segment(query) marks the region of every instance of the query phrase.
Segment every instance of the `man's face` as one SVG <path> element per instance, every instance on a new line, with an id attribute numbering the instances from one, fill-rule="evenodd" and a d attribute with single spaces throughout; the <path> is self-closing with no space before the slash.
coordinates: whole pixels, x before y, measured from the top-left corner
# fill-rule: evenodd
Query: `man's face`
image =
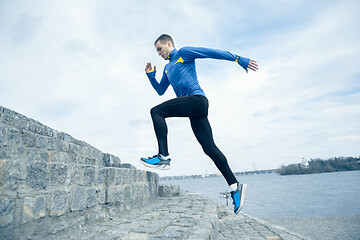
<path id="1" fill-rule="evenodd" d="M 169 41 L 164 44 L 160 42 L 162 41 L 158 41 L 155 45 L 156 50 L 159 55 L 166 60 L 169 56 L 170 52 L 174 49 L 171 44 L 170 41 Z"/>

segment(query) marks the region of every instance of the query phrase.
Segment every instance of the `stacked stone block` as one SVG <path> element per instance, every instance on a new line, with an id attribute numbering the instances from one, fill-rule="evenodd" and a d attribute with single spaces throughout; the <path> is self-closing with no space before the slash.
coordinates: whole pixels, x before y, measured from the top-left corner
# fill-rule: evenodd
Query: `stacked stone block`
<path id="1" fill-rule="evenodd" d="M 158 186 L 158 175 L 151 172 L 140 171 L 131 165 L 122 163 L 118 157 L 102 152 L 86 143 L 78 140 L 65 133 L 59 132 L 20 114 L 0 106 L 0 235 L 5 239 L 15 239 L 29 237 L 41 233 L 55 234 L 60 231 L 81 226 L 90 221 L 113 217 L 142 205 L 156 197 Z"/>

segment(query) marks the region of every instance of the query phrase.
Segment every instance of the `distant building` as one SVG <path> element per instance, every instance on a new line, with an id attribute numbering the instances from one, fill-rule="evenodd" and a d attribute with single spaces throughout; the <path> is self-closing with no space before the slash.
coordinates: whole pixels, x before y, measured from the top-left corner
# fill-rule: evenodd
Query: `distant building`
<path id="1" fill-rule="evenodd" d="M 309 161 L 307 160 L 303 157 L 302 156 L 302 160 L 300 164 L 301 165 L 307 168 L 308 166 L 309 168 Z"/>

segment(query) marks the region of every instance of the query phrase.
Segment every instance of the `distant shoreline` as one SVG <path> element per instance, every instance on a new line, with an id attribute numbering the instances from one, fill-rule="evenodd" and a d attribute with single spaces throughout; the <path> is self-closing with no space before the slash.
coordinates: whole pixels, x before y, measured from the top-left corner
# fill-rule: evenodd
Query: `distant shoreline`
<path id="1" fill-rule="evenodd" d="M 321 159 L 312 159 L 309 161 L 304 161 L 300 163 L 296 164 L 290 164 L 286 166 L 283 166 L 276 171 L 281 175 L 293 175 L 308 174 L 321 173 L 332 172 L 349 171 L 360 170 L 360 157 L 337 157 L 325 160 Z"/>
<path id="2" fill-rule="evenodd" d="M 278 173 L 280 168 L 278 169 L 261 170 L 249 171 L 239 172 L 235 172 L 234 175 L 251 175 L 266 174 L 270 174 L 275 173 L 283 176 L 290 175 L 294 175 L 313 174 L 326 173 L 339 172 L 358 171 L 360 170 L 360 169 L 349 170 L 329 171 L 316 172 L 306 173 L 302 173 L 282 174 Z M 189 175 L 169 176 L 159 177 L 160 180 L 168 181 L 169 180 L 193 179 L 210 178 L 214 177 L 223 176 L 222 175 L 218 173 L 216 174 L 201 174 Z"/>
<path id="3" fill-rule="evenodd" d="M 217 174 L 201 174 L 189 175 L 171 176 L 160 177 L 160 180 L 165 180 L 182 179 L 188 179 L 207 178 L 212 177 L 223 176 L 219 173 L 215 173 Z M 234 175 L 253 175 L 264 174 L 277 173 L 277 170 L 279 169 L 270 169 L 268 170 L 258 170 L 250 171 L 238 172 L 234 172 Z"/>

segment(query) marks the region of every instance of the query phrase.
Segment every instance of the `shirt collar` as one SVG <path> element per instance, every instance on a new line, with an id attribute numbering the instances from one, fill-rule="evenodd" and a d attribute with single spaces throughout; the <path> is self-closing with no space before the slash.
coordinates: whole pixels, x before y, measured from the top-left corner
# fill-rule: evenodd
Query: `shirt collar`
<path id="1" fill-rule="evenodd" d="M 168 59 L 169 60 L 171 61 L 177 53 L 178 51 L 178 50 L 174 48 L 170 53 Z"/>

